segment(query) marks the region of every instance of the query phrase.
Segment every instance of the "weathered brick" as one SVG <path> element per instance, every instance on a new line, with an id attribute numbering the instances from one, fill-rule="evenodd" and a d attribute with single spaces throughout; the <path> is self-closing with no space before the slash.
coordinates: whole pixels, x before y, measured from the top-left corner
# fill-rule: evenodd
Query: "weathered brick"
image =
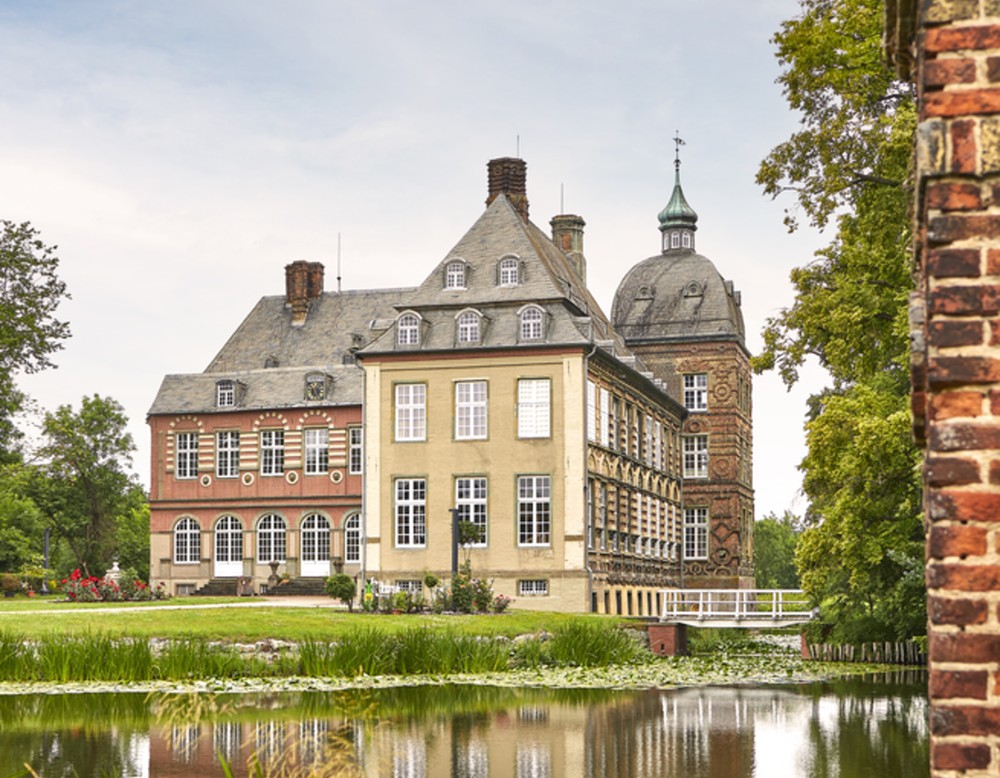
<path id="1" fill-rule="evenodd" d="M 924 84 L 925 88 L 939 88 L 949 84 L 962 83 L 973 83 L 976 79 L 976 68 L 974 60 L 967 58 L 946 59 L 932 60 L 926 63 L 923 72 Z"/>
<path id="2" fill-rule="evenodd" d="M 989 249 L 987 253 L 987 269 L 986 271 L 988 275 L 1000 275 L 1000 249 Z"/>
<path id="3" fill-rule="evenodd" d="M 1000 588 L 1000 566 L 988 565 L 954 564 L 929 564 L 927 570 L 927 583 L 929 587 L 941 590 L 959 590 L 965 592 L 989 592 Z M 996 645 L 1000 651 L 1000 642 Z M 1000 658 L 999 652 L 995 658 Z M 996 635 L 998 642 L 1000 635 Z"/>
<path id="4" fill-rule="evenodd" d="M 954 213 L 930 219 L 927 235 L 928 241 L 936 244 L 947 243 L 975 238 L 995 238 L 1000 236 L 1000 215 L 988 214 L 965 214 Z"/>
<path id="5" fill-rule="evenodd" d="M 932 624 L 939 625 L 960 625 L 965 626 L 985 623 L 988 615 L 988 603 L 984 600 L 958 599 L 930 596 L 928 600 L 928 615 Z"/>
<path id="6" fill-rule="evenodd" d="M 929 116 L 950 117 L 991 114 L 1000 112 L 1000 89 L 994 88 L 985 88 L 976 90 L 949 91 L 933 92 L 925 95 L 925 115 Z"/>
<path id="7" fill-rule="evenodd" d="M 981 251 L 976 248 L 941 248 L 928 251 L 925 262 L 925 270 L 928 275 L 939 278 L 952 277 L 976 277 L 980 276 Z M 935 191 L 942 188 L 950 190 L 958 185 L 948 185 L 941 187 L 935 187 Z M 973 188 L 978 194 L 978 187 Z"/>
<path id="8" fill-rule="evenodd" d="M 987 78 L 992 82 L 1000 81 L 1000 57 L 995 56 L 987 57 Z"/>
<path id="9" fill-rule="evenodd" d="M 938 706 L 932 709 L 930 720 L 932 735 L 937 736 L 955 736 L 959 735 L 984 736 L 995 735 L 1000 729 L 1000 708 L 990 708 L 974 705 L 957 705 L 953 706 Z"/>
<path id="10" fill-rule="evenodd" d="M 990 117 L 982 120 L 980 124 L 979 142 L 981 146 L 981 154 L 979 162 L 980 171 L 984 176 L 1000 172 L 1000 119 L 996 117 Z"/>
<path id="11" fill-rule="evenodd" d="M 931 767 L 935 770 L 984 770 L 989 768 L 991 760 L 991 750 L 988 744 L 980 743 L 970 743 L 936 742 L 933 746 L 931 757 Z"/>
<path id="12" fill-rule="evenodd" d="M 975 120 L 959 120 L 952 123 L 950 130 L 952 144 L 951 167 L 952 172 L 966 174 L 975 173 L 977 168 L 978 150 L 975 135 Z"/>
<path id="13" fill-rule="evenodd" d="M 982 199 L 980 187 L 976 184 L 952 182 L 939 182 L 927 187 L 925 194 L 926 203 L 929 208 L 950 211 L 972 210 L 982 208 Z"/>
<path id="14" fill-rule="evenodd" d="M 981 671 L 931 671 L 929 679 L 929 692 L 932 697 L 939 698 L 959 698 L 986 699 L 988 690 L 988 673 L 984 670 Z"/>
<path id="15" fill-rule="evenodd" d="M 946 519 L 960 521 L 995 522 L 1000 513 L 1000 494 L 976 492 L 940 491 L 931 491 L 927 497 L 927 501 L 930 518 L 935 521 Z"/>
<path id="16" fill-rule="evenodd" d="M 946 321 L 940 320 L 932 323 L 929 328 L 928 341 L 930 345 L 940 348 L 944 348 L 975 345 L 982 343 L 983 339 L 983 324 L 979 321 Z"/>
<path id="17" fill-rule="evenodd" d="M 992 345 L 996 345 L 1000 344 L 1000 319 L 994 319 L 989 322 L 990 331 L 989 344 Z"/>
<path id="18" fill-rule="evenodd" d="M 993 359 L 986 357 L 937 357 L 929 360 L 928 371 L 929 383 L 933 386 L 942 386 L 960 384 L 983 383 L 992 383 L 1000 380 L 1000 360 Z"/>
<path id="19" fill-rule="evenodd" d="M 965 391 L 948 391 L 933 395 L 930 404 L 930 415 L 933 420 L 942 420 L 961 417 L 976 417 L 981 414 L 983 405 L 983 396 L 981 392 Z"/>
<path id="20" fill-rule="evenodd" d="M 980 556 L 985 554 L 987 550 L 987 537 L 985 528 L 977 526 L 961 525 L 952 526 L 936 526 L 932 527 L 929 534 L 927 546 L 928 554 L 934 558 L 942 558 L 952 556 Z"/>
<path id="21" fill-rule="evenodd" d="M 1000 416 L 1000 390 L 991 390 L 989 394 L 990 406 L 990 413 L 995 416 Z"/>
<path id="22" fill-rule="evenodd" d="M 1000 484 L 1000 459 L 995 459 L 990 461 L 989 468 L 989 483 L 995 485 Z"/>
<path id="23" fill-rule="evenodd" d="M 977 315 L 983 313 L 983 288 L 979 286 L 950 286 L 933 289 L 928 296 L 928 312 L 933 315 L 939 314 L 952 315 Z"/>
<path id="24" fill-rule="evenodd" d="M 948 51 L 973 50 L 1000 48 L 1000 26 L 985 25 L 985 26 L 951 27 L 927 29 L 924 41 L 924 48 L 927 53 L 939 53 Z"/>

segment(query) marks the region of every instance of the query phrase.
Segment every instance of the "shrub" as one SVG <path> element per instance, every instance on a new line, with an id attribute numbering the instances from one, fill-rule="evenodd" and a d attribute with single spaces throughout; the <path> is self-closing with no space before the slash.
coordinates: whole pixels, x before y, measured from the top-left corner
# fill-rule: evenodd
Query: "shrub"
<path id="1" fill-rule="evenodd" d="M 326 579 L 325 584 L 325 590 L 328 595 L 339 600 L 348 607 L 349 612 L 353 612 L 353 602 L 356 595 L 356 582 L 352 577 L 344 573 L 340 573 Z"/>
<path id="2" fill-rule="evenodd" d="M 3 573 L 0 577 L 0 588 L 6 593 L 13 593 L 19 591 L 21 583 L 19 576 L 12 573 Z"/>

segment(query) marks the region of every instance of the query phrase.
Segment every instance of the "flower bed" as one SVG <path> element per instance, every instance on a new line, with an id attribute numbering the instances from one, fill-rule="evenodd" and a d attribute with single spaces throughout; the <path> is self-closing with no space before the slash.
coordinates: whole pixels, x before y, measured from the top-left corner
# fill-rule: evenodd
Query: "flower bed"
<path id="1" fill-rule="evenodd" d="M 106 577 L 84 577 L 79 569 L 75 569 L 69 577 L 60 582 L 62 590 L 71 602 L 107 602 L 146 601 L 167 599 L 168 595 L 162 582 L 153 587 L 140 580 L 127 578 L 120 582 Z"/>

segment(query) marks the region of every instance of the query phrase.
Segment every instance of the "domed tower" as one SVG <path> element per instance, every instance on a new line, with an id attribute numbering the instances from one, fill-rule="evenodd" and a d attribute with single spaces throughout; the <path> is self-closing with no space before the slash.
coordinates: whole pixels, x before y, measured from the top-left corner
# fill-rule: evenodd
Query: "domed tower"
<path id="1" fill-rule="evenodd" d="M 696 213 L 686 201 L 680 183 L 680 157 L 675 157 L 675 183 L 669 202 L 658 216 L 662 235 L 661 252 L 636 264 L 624 277 L 616 292 L 612 309 L 612 322 L 628 346 L 687 408 L 678 455 L 682 458 L 684 522 L 684 587 L 689 588 L 751 588 L 753 584 L 753 525 L 751 372 L 739 295 L 708 258 L 695 252 Z"/>

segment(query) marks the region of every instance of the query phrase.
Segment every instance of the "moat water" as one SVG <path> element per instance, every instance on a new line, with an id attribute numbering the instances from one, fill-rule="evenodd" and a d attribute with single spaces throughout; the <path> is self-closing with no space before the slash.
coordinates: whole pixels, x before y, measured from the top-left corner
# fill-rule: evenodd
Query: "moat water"
<path id="1" fill-rule="evenodd" d="M 112 693 L 0 695 L 0 778 L 35 775 L 45 778 L 143 776 L 196 778 L 225 775 L 304 776 L 360 775 L 405 778 L 428 776 L 559 778 L 634 776 L 676 776 L 680 778 L 814 778 L 928 775 L 928 713 L 925 672 L 905 672 L 790 686 L 718 687 L 639 691 L 501 689 L 481 686 L 448 686 L 356 691 L 241 695 Z"/>

